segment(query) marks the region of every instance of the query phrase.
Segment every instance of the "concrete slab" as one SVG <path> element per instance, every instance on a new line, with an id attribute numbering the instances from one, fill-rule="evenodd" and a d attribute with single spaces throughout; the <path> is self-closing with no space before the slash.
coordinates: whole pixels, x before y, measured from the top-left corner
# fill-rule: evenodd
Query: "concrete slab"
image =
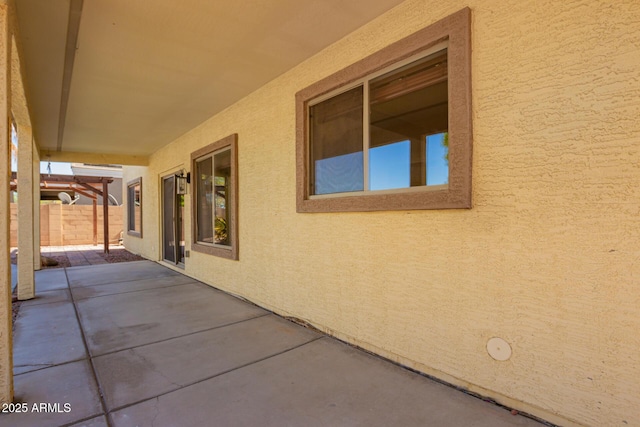
<path id="1" fill-rule="evenodd" d="M 86 287 L 82 286 L 76 286 L 72 288 L 73 296 L 75 300 L 85 299 L 92 297 L 103 296 L 121 293 L 132 292 L 142 290 L 166 287 L 180 285 L 190 283 L 199 283 L 188 276 L 180 275 L 178 276 L 171 276 L 149 279 L 145 279 L 134 281 L 111 283 Z"/>
<path id="2" fill-rule="evenodd" d="M 92 419 L 77 423 L 70 426 L 68 427 L 109 427 L 106 419 L 104 416 L 100 416 L 102 417 L 92 418 Z"/>
<path id="3" fill-rule="evenodd" d="M 52 426 L 81 427 L 127 426 L 278 425 L 368 425 L 505 427 L 510 426 L 541 427 L 535 421 L 518 416 L 341 343 L 285 321 L 266 311 L 171 271 L 151 262 L 139 262 L 140 272 L 128 266 L 120 269 L 140 279 L 132 282 L 91 283 L 96 274 L 110 276 L 120 265 L 91 266 L 76 268 L 78 278 L 90 282 L 90 287 L 79 282 L 72 288 L 40 292 L 37 299 L 23 303 L 16 327 L 14 344 L 15 372 L 25 372 L 15 376 L 16 399 L 32 410 L 33 403 L 44 403 L 62 412 L 38 412 L 0 415 L 0 426 Z M 89 345 L 95 355 L 93 364 L 111 414 L 106 419 L 91 364 L 87 358 L 72 302 L 54 302 L 71 294 L 84 295 L 85 299 L 76 302 Z M 71 403 L 71 412 L 64 412 L 64 403 Z"/>
<path id="4" fill-rule="evenodd" d="M 103 414 L 98 392 L 89 363 L 84 360 L 15 376 L 15 402 L 27 403 L 29 411 L 25 413 L 0 414 L 0 426 L 20 427 L 25 426 L 61 426 Z M 40 403 L 51 404 L 46 412 L 34 411 L 33 405 L 37 404 L 36 409 L 44 409 L 39 407 Z"/>
<path id="5" fill-rule="evenodd" d="M 69 303 L 51 303 L 33 306 L 23 306 L 16 321 L 14 337 L 14 373 L 18 374 L 87 357 L 73 305 Z"/>
<path id="6" fill-rule="evenodd" d="M 426 426 L 441 427 L 452 426 L 487 427 L 532 426 L 540 427 L 539 423 L 520 416 L 512 416 L 508 411 L 486 403 L 329 338 L 323 338 L 285 353 L 228 373 L 112 413 L 112 425 L 119 427 L 136 426 L 179 426 L 183 427 L 208 425 L 225 426 L 332 426 L 347 425 L 370 426 Z"/>
<path id="7" fill-rule="evenodd" d="M 68 289 L 62 289 L 58 290 L 46 291 L 44 292 L 38 291 L 34 299 L 22 301 L 21 307 L 24 308 L 36 305 L 52 303 L 63 302 L 71 302 L 70 293 Z"/>
<path id="8" fill-rule="evenodd" d="M 93 266 L 72 267 L 66 269 L 70 286 L 92 286 L 111 283 L 149 279 L 171 276 L 181 276 L 180 274 L 170 269 L 149 261 L 136 261 L 136 262 L 108 264 Z"/>
<path id="9" fill-rule="evenodd" d="M 229 326 L 185 336 L 95 358 L 94 364 L 106 403 L 109 411 L 119 407 L 142 401 L 183 387 L 291 349 L 321 337 L 321 335 L 273 315 L 268 315 Z"/>
<path id="10" fill-rule="evenodd" d="M 67 280 L 64 268 L 56 268 L 54 269 L 50 269 L 40 270 L 35 272 L 36 292 L 41 292 L 68 288 Z"/>
<path id="11" fill-rule="evenodd" d="M 185 284 L 185 285 L 146 290 L 142 291 L 98 297 L 78 301 L 77 305 L 90 353 L 95 356 L 180 336 L 186 334 L 201 331 L 267 314 L 265 310 L 256 307 L 202 284 Z"/>

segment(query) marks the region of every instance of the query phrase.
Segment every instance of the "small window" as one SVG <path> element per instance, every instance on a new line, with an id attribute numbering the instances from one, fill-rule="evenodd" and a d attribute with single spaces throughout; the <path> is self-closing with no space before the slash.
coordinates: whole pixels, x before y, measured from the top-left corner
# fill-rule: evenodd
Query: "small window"
<path id="1" fill-rule="evenodd" d="M 142 178 L 138 178 L 127 183 L 127 231 L 128 235 L 139 237 L 142 237 Z"/>
<path id="2" fill-rule="evenodd" d="M 194 152 L 191 156 L 195 190 L 193 197 L 194 232 L 192 249 L 196 251 L 232 259 L 238 259 L 237 218 L 237 166 L 236 147 L 237 136 L 235 134 Z"/>
<path id="3" fill-rule="evenodd" d="M 464 9 L 303 90 L 296 95 L 297 133 L 297 212 L 361 211 L 382 210 L 471 208 L 471 135 L 470 46 L 470 10 Z"/>

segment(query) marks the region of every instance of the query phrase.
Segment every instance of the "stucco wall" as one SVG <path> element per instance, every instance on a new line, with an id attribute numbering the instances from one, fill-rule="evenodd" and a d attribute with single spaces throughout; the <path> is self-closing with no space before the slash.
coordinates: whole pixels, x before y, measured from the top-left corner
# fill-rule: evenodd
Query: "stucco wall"
<path id="1" fill-rule="evenodd" d="M 243 296 L 278 313 L 299 317 L 330 333 L 409 366 L 557 423 L 602 426 L 640 425 L 640 245 L 637 235 L 640 223 L 640 4 L 636 1 L 436 1 L 410 0 L 330 47 L 155 153 L 148 168 L 126 168 L 124 182 L 143 176 L 143 239 L 126 236 L 125 243 L 132 250 L 152 259 L 160 259 L 159 176 L 178 168 L 189 168 L 189 153 L 230 134 L 238 132 L 240 261 L 231 261 L 192 252 L 184 272 L 209 284 Z M 407 35 L 467 6 L 472 9 L 473 124 L 474 128 L 473 209 L 464 210 L 323 214 L 296 214 L 294 96 L 297 91 Z M 510 360 L 500 363 L 489 356 L 485 347 L 490 337 L 502 337 L 514 350 Z M 186 229 L 190 231 L 190 199 L 187 195 Z"/>

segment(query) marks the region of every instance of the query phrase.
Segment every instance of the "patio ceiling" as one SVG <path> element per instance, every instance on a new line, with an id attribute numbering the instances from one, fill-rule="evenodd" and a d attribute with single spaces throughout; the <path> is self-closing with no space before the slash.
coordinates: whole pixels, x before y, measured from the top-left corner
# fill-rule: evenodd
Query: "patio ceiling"
<path id="1" fill-rule="evenodd" d="M 207 0 L 16 0 L 27 99 L 31 107 L 31 120 L 36 140 L 43 153 L 70 152 L 97 153 L 145 157 L 276 77 L 398 4 L 402 0 L 240 0 L 231 2 Z"/>

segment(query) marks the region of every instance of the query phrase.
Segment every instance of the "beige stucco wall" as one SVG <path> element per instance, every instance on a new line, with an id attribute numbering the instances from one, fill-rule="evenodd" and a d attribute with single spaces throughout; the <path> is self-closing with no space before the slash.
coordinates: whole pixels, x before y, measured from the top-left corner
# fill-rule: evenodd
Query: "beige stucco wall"
<path id="1" fill-rule="evenodd" d="M 192 252 L 184 272 L 214 286 L 241 295 L 276 312 L 301 318 L 332 334 L 407 365 L 557 423 L 597 426 L 640 425 L 640 248 L 636 233 L 640 226 L 640 4 L 637 0 L 615 1 L 437 1 L 409 0 L 202 124 L 152 156 L 147 168 L 126 168 L 124 181 L 143 176 L 143 238 L 125 237 L 126 246 L 151 259 L 160 259 L 159 176 L 189 165 L 189 153 L 232 133 L 238 133 L 240 261 L 231 261 Z M 295 208 L 294 95 L 298 90 L 467 5 L 472 8 L 474 157 L 473 164 L 473 210 L 324 214 L 297 214 Z M 506 363 L 491 359 L 485 348 L 490 337 L 502 337 L 512 346 L 513 355 Z M 190 230 L 190 197 L 187 198 L 186 230 Z"/>

